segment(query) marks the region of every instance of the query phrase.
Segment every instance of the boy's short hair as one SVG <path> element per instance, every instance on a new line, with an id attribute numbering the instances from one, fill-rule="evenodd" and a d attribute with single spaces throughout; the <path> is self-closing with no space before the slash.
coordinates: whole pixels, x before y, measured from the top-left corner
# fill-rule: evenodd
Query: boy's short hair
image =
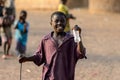
<path id="1" fill-rule="evenodd" d="M 20 13 L 23 13 L 26 17 L 27 15 L 27 11 L 23 10 L 22 9 Z"/>
<path id="2" fill-rule="evenodd" d="M 65 4 L 67 3 L 67 0 L 61 0 L 62 3 Z"/>
<path id="3" fill-rule="evenodd" d="M 51 14 L 51 20 L 52 22 L 52 17 L 55 15 L 61 15 L 65 17 L 66 20 L 68 18 L 66 16 L 63 12 L 57 11 Z"/>

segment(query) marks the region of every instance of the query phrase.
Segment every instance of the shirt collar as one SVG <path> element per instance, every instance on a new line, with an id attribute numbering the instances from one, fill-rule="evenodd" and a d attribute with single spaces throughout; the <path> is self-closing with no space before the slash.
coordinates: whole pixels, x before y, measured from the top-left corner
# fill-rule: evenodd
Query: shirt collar
<path id="1" fill-rule="evenodd" d="M 69 34 L 71 33 L 66 33 L 64 40 L 65 41 L 71 39 L 69 38 L 73 38 L 73 35 Z M 53 31 L 51 32 L 44 37 L 45 40 L 53 38 L 52 37 Z"/>

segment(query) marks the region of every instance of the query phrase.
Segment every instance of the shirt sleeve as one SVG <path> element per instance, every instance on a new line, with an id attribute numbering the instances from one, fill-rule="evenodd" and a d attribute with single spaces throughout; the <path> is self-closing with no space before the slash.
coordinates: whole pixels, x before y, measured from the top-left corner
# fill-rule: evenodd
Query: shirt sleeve
<path id="1" fill-rule="evenodd" d="M 37 51 L 36 51 L 34 55 L 35 57 L 34 63 L 39 66 L 45 62 L 45 51 L 44 50 L 43 39 L 40 43 L 40 44 Z"/>

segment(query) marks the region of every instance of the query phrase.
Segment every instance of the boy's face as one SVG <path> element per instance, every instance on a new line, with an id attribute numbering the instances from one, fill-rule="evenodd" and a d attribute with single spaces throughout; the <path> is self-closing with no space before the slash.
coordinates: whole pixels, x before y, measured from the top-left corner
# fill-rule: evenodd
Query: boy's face
<path id="1" fill-rule="evenodd" d="M 67 3 L 67 0 L 61 0 L 62 3 L 65 4 Z"/>
<path id="2" fill-rule="evenodd" d="M 25 20 L 26 19 L 26 15 L 25 14 L 21 12 L 20 15 L 20 19 Z"/>
<path id="3" fill-rule="evenodd" d="M 61 15 L 58 15 L 57 14 L 53 15 L 53 16 L 50 23 L 51 23 L 51 26 L 55 29 L 53 30 L 57 33 L 62 32 L 64 32 L 64 31 L 66 24 L 66 20 L 65 16 Z"/>

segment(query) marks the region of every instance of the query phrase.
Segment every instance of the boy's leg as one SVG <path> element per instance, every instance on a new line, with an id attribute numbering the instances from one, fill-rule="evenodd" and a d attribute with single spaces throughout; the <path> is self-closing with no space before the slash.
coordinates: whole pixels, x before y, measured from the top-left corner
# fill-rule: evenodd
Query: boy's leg
<path id="1" fill-rule="evenodd" d="M 6 50 L 7 42 L 5 42 L 4 45 L 4 53 L 2 57 L 4 59 L 8 58 L 7 57 L 6 54 Z"/>
<path id="2" fill-rule="evenodd" d="M 4 45 L 4 55 L 6 55 L 6 50 L 7 42 L 5 42 Z"/>
<path id="3" fill-rule="evenodd" d="M 9 39 L 8 42 L 7 51 L 7 55 L 11 55 L 9 53 L 11 46 L 12 39 Z"/>
<path id="4" fill-rule="evenodd" d="M 21 50 L 21 57 L 24 56 L 25 56 L 26 52 L 26 46 L 24 45 L 22 45 Z"/>
<path id="5" fill-rule="evenodd" d="M 16 49 L 16 53 L 18 57 L 18 58 L 24 56 L 24 50 L 25 52 L 24 47 L 21 43 L 21 42 L 18 41 L 17 44 Z"/>
<path id="6" fill-rule="evenodd" d="M 19 41 L 17 41 L 16 44 L 16 54 L 19 58 L 20 52 L 19 53 L 20 46 L 19 45 Z"/>

